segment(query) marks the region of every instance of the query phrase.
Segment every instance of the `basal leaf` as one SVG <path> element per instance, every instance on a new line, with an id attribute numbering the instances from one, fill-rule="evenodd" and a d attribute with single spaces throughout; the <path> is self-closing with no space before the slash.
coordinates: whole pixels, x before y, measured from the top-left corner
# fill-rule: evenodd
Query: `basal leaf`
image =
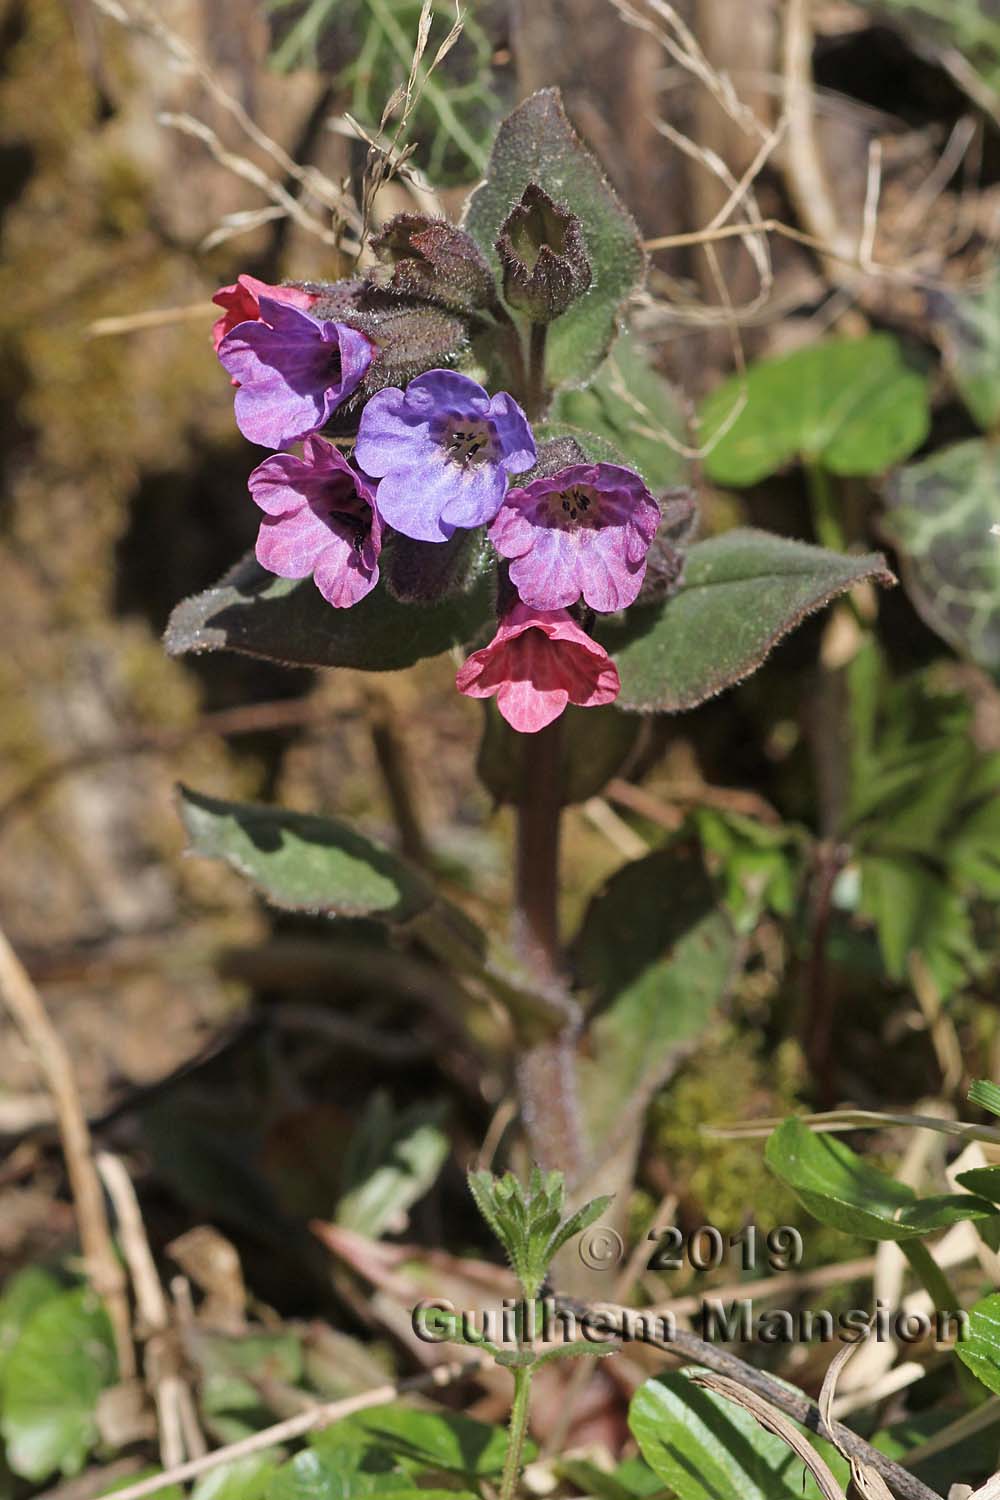
<path id="1" fill-rule="evenodd" d="M 677 711 L 691 708 L 746 678 L 759 667 L 775 645 L 812 613 L 864 579 L 890 584 L 894 581 L 881 554 L 847 556 L 761 531 L 738 529 L 693 545 L 687 553 L 683 583 L 678 592 L 656 605 L 632 608 L 625 617 L 609 617 L 593 632 L 615 658 L 623 682 L 618 707 L 638 711 Z"/>
<path id="2" fill-rule="evenodd" d="M 927 382 L 924 376 L 906 366 L 898 342 L 888 334 L 874 334 L 858 340 L 826 340 L 784 356 L 757 362 L 746 375 L 746 405 L 705 458 L 706 474 L 717 483 L 738 486 L 753 485 L 797 458 L 819 464 L 837 475 L 876 475 L 911 454 L 926 437 L 929 425 Z M 708 444 L 736 407 L 744 388 L 742 380 L 734 377 L 713 391 L 702 407 L 701 441 Z"/>
<path id="3" fill-rule="evenodd" d="M 808 1210 L 822 1223 L 866 1239 L 900 1241 L 926 1235 L 960 1221 L 994 1217 L 995 1206 L 971 1194 L 947 1194 L 918 1199 L 910 1187 L 873 1167 L 833 1135 L 816 1133 L 798 1119 L 788 1119 L 770 1135 L 766 1149 L 766 1161 L 776 1176 L 790 1186 Z"/>
<path id="4" fill-rule="evenodd" d="M 898 469 L 886 487 L 887 512 L 883 524 L 887 537 L 898 550 L 904 585 L 923 620 L 954 649 L 993 673 L 1000 673 L 1000 536 L 991 532 L 1000 517 L 1000 456 L 989 442 L 975 439 L 948 447 L 921 462 Z"/>
<path id="5" fill-rule="evenodd" d="M 574 960 L 578 981 L 591 992 L 600 1011 L 590 1026 L 593 1058 L 580 1062 L 593 1136 L 600 1141 L 621 1113 L 624 1101 L 645 1098 L 661 1081 L 675 1059 L 705 1031 L 733 976 L 740 951 L 737 936 L 699 857 L 673 848 L 660 850 L 620 868 L 591 903 L 576 942 Z"/>
<path id="6" fill-rule="evenodd" d="M 629 1411 L 629 1424 L 647 1464 L 678 1500 L 795 1500 L 821 1500 L 821 1492 L 813 1476 L 780 1436 L 765 1430 L 748 1411 L 693 1383 L 687 1371 L 647 1380 L 634 1394 Z M 848 1465 L 826 1445 L 815 1443 L 831 1470 L 846 1482 Z"/>
<path id="7" fill-rule="evenodd" d="M 68 1476 L 78 1473 L 98 1440 L 96 1409 L 100 1392 L 115 1381 L 115 1357 L 107 1315 L 88 1289 L 76 1289 L 45 1300 L 28 1320 L 6 1362 L 0 1431 L 6 1443 L 9 1468 L 25 1479 L 39 1481 L 58 1471 Z"/>
<path id="8" fill-rule="evenodd" d="M 687 464 L 662 434 L 683 440 L 685 427 L 680 398 L 667 381 L 653 369 L 634 335 L 626 334 L 622 336 L 590 385 L 584 390 L 563 390 L 554 402 L 552 420 L 602 435 L 626 456 L 628 464 L 642 474 L 650 488 L 658 490 L 685 482 Z"/>
<path id="9" fill-rule="evenodd" d="M 262 569 L 251 554 L 240 561 L 217 585 L 180 603 L 173 612 L 163 640 L 170 655 L 229 650 L 293 666 L 317 667 L 336 666 L 378 671 L 400 669 L 474 639 L 493 615 L 495 584 L 492 566 L 484 566 L 470 581 L 468 591 L 429 603 L 399 604 L 382 585 L 351 609 L 335 609 L 328 605 L 309 578 L 300 581 L 280 579 Z"/>
<path id="10" fill-rule="evenodd" d="M 971 1192 L 986 1199 L 995 1204 L 1000 1204 L 1000 1165 L 991 1165 L 967 1170 L 957 1174 L 957 1181 Z"/>
<path id="11" fill-rule="evenodd" d="M 547 372 L 553 385 L 582 384 L 602 361 L 615 334 L 625 301 L 644 277 L 645 259 L 635 224 L 608 183 L 600 167 L 572 129 L 557 89 L 542 89 L 521 103 L 499 128 L 484 182 L 470 197 L 463 223 L 500 274 L 495 245 L 501 225 L 530 181 L 543 188 L 556 203 L 570 207 L 579 218 L 592 274 L 590 289 L 549 326 Z"/>
<path id="12" fill-rule="evenodd" d="M 433 889 L 419 873 L 387 849 L 338 820 L 260 805 L 231 803 L 181 787 L 181 815 L 194 853 L 223 860 L 258 888 L 271 903 L 283 909 L 349 917 L 372 917 L 391 923 L 406 921 L 430 906 L 435 899 Z"/>

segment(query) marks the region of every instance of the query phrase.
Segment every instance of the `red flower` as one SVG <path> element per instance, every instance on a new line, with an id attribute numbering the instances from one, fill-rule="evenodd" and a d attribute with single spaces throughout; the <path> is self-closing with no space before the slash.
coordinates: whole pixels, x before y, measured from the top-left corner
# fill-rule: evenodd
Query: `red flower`
<path id="1" fill-rule="evenodd" d="M 460 692 L 479 699 L 496 695 L 499 712 L 516 731 L 534 733 L 555 720 L 570 702 L 588 708 L 613 702 L 620 690 L 619 673 L 603 648 L 579 627 L 566 610 L 536 611 L 518 602 L 503 619 L 491 643 L 471 655 L 457 674 L 456 684 Z"/>
<path id="2" fill-rule="evenodd" d="M 308 311 L 317 300 L 317 296 L 300 288 L 279 285 L 273 286 L 247 274 L 238 276 L 236 283 L 219 289 L 211 300 L 224 309 L 223 315 L 216 320 L 212 328 L 213 346 L 217 352 L 222 339 L 241 322 L 256 321 L 260 318 L 259 300 L 261 295 Z"/>

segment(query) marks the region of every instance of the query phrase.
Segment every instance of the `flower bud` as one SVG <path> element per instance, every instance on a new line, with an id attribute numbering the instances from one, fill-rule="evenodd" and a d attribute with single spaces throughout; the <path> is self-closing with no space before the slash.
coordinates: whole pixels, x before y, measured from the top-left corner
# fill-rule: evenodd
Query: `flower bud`
<path id="1" fill-rule="evenodd" d="M 502 225 L 496 247 L 503 270 L 503 287 L 505 299 L 512 308 L 528 315 L 536 323 L 547 323 L 559 317 L 591 284 L 591 267 L 585 250 L 580 222 L 576 215 L 557 204 L 536 184 L 530 183 Z"/>
<path id="2" fill-rule="evenodd" d="M 465 231 L 446 222 L 417 213 L 400 213 L 390 220 L 372 241 L 373 248 L 392 273 L 377 269 L 372 275 L 373 284 L 385 292 L 404 297 L 435 302 L 450 309 L 467 312 L 488 306 L 495 301 L 496 293 L 491 269 L 477 245 Z"/>

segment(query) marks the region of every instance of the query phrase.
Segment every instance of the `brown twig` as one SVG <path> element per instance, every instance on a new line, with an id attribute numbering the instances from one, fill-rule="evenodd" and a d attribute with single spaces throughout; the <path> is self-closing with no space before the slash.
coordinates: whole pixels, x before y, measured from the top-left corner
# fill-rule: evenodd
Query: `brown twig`
<path id="1" fill-rule="evenodd" d="M 124 1273 L 115 1253 L 100 1182 L 94 1161 L 91 1138 L 68 1052 L 48 1016 L 40 996 L 5 935 L 0 928 L 0 994 L 40 1068 L 55 1105 L 88 1279 L 106 1306 L 112 1326 L 117 1355 L 119 1380 L 126 1381 L 135 1377 L 137 1369 Z"/>
<path id="2" fill-rule="evenodd" d="M 435 1367 L 430 1371 L 395 1384 L 387 1384 L 348 1398 L 321 1404 L 243 1439 L 163 1472 L 113 1492 L 113 1500 L 142 1500 L 166 1488 L 187 1482 L 220 1467 L 329 1426 L 355 1413 L 390 1403 L 407 1393 L 424 1392 L 449 1385 L 478 1371 L 486 1361 L 486 1355 Z M 103 1500 L 112 1500 L 109 1493 Z"/>
<path id="3" fill-rule="evenodd" d="M 602 793 L 610 801 L 626 807 L 648 820 L 673 831 L 681 824 L 682 816 L 673 804 L 701 806 L 725 812 L 731 812 L 773 826 L 780 825 L 780 817 L 774 808 L 759 794 L 750 791 L 713 786 L 706 783 L 672 783 L 657 794 L 619 778 L 612 778 Z"/>

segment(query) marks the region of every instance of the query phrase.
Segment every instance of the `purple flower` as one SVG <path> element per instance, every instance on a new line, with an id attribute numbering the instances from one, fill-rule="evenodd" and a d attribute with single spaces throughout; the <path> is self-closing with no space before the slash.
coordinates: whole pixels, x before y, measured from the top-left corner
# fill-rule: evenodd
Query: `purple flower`
<path id="1" fill-rule="evenodd" d="M 526 415 L 505 391 L 492 397 L 469 376 L 437 368 L 415 377 L 404 390 L 389 387 L 378 392 L 367 403 L 361 417 L 355 456 L 365 472 L 379 477 L 378 505 L 385 522 L 412 539 L 436 542 L 447 541 L 457 528 L 473 528 L 492 520 L 504 500 L 510 473 L 520 473 L 532 467 L 536 458 L 535 443 Z"/>
<path id="2" fill-rule="evenodd" d="M 305 440 L 303 458 L 283 453 L 268 458 L 255 469 L 248 480 L 253 500 L 265 513 L 256 544 L 256 558 L 263 567 L 283 578 L 301 578 L 311 575 L 322 596 L 338 609 L 357 604 L 378 581 L 383 528 L 374 504 L 373 486 L 352 468 L 333 444 L 313 435 Z"/>
<path id="3" fill-rule="evenodd" d="M 365 335 L 345 325 L 318 318 L 308 311 L 264 295 L 259 297 L 260 319 L 240 323 L 223 338 L 217 351 L 221 363 L 239 385 L 234 401 L 237 425 L 246 438 L 265 447 L 276 448 L 298 440 L 322 426 L 336 408 L 358 385 L 373 360 L 373 346 Z"/>
<path id="4" fill-rule="evenodd" d="M 637 474 L 617 464 L 575 464 L 509 493 L 488 534 L 502 556 L 513 559 L 509 576 L 523 602 L 535 610 L 565 609 L 581 597 L 597 612 L 614 612 L 635 602 L 646 570 L 646 556 L 660 520 L 660 509 Z"/>

